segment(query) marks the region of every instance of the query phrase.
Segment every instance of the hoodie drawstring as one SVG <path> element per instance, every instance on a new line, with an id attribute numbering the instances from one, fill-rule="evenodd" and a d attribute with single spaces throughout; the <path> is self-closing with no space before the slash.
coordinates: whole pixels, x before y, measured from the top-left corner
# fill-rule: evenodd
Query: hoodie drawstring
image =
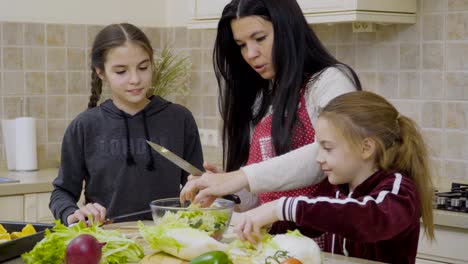
<path id="1" fill-rule="evenodd" d="M 129 129 L 127 116 L 126 116 L 125 112 L 121 111 L 122 115 L 124 118 L 126 131 L 127 143 L 127 151 L 126 155 L 127 155 L 126 161 L 127 165 L 131 166 L 136 164 L 136 163 L 131 152 Z"/>
<path id="2" fill-rule="evenodd" d="M 147 143 L 147 150 L 149 158 L 149 160 L 146 166 L 146 168 L 147 170 L 152 171 L 154 170 L 154 158 L 152 154 L 152 151 L 149 145 Z M 150 141 L 149 135 L 147 123 L 146 112 L 147 111 L 143 110 L 143 118 L 144 128 L 146 140 Z"/>

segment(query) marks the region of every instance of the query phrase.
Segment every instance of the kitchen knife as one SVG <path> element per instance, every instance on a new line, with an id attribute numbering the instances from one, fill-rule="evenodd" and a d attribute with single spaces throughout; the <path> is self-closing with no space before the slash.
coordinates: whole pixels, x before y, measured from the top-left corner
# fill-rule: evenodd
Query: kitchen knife
<path id="1" fill-rule="evenodd" d="M 151 209 L 147 209 L 145 210 L 139 211 L 126 214 L 119 215 L 114 217 L 107 218 L 104 224 L 109 224 L 119 222 L 121 222 L 130 217 L 141 215 L 144 215 L 148 213 L 151 213 Z"/>
<path id="2" fill-rule="evenodd" d="M 188 162 L 177 155 L 170 151 L 166 148 L 157 144 L 147 140 L 146 142 L 157 152 L 164 157 L 176 165 L 180 168 L 194 176 L 200 176 L 204 173 L 202 171 Z M 222 198 L 233 201 L 237 204 L 240 204 L 240 199 L 237 195 L 231 194 L 227 195 L 222 196 Z"/>

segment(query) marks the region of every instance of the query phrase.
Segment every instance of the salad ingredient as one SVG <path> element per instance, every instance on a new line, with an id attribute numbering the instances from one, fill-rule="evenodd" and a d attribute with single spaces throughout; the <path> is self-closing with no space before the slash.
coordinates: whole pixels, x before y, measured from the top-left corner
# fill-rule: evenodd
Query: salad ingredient
<path id="1" fill-rule="evenodd" d="M 190 264 L 232 264 L 232 261 L 231 261 L 226 253 L 222 251 L 212 251 L 203 254 L 195 258 L 190 261 Z"/>
<path id="2" fill-rule="evenodd" d="M 302 262 L 295 258 L 289 258 L 285 260 L 280 263 L 281 264 L 303 264 Z"/>
<path id="3" fill-rule="evenodd" d="M 92 264 L 98 264 L 101 258 L 102 254 L 102 247 L 107 243 L 100 243 L 94 236 L 87 234 L 82 234 L 71 240 L 67 247 L 66 252 L 66 264 L 79 264 L 83 263 Z"/>
<path id="4" fill-rule="evenodd" d="M 275 256 L 279 250 L 282 251 L 286 251 L 288 256 L 293 257 L 299 260 L 303 263 L 314 264 L 320 264 L 321 262 L 320 248 L 319 247 L 314 240 L 303 235 L 297 230 L 291 231 L 285 234 L 281 234 L 273 236 L 272 238 L 262 245 L 262 253 L 266 259 L 271 256 Z"/>
<path id="5" fill-rule="evenodd" d="M 195 228 L 187 227 L 183 224 L 177 223 L 168 223 L 152 226 L 145 226 L 140 220 L 138 223 L 140 233 L 143 237 L 154 250 L 159 250 L 185 260 L 190 260 L 204 253 L 217 250 L 226 251 L 228 246 L 210 237 L 207 232 L 202 231 Z"/>
<path id="6" fill-rule="evenodd" d="M 102 250 L 101 264 L 137 262 L 144 256 L 143 248 L 133 240 L 127 238 L 117 230 L 104 230 L 95 223 L 88 227 L 82 221 L 72 227 L 67 227 L 59 222 L 61 220 L 56 220 L 55 225 L 52 230 L 46 229 L 45 234 L 45 238 L 38 243 L 31 251 L 23 254 L 22 257 L 25 262 L 37 264 L 46 263 L 63 263 L 65 259 L 66 249 L 71 240 L 82 234 L 89 234 L 93 236 L 99 241 L 106 243 Z"/>

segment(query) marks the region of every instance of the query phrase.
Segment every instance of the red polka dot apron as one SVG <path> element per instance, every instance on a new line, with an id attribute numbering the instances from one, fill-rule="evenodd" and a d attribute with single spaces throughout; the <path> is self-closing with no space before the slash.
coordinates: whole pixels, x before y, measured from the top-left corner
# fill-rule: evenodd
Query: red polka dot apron
<path id="1" fill-rule="evenodd" d="M 269 116 L 264 117 L 254 129 L 252 137 L 247 165 L 267 160 L 276 156 L 273 146 L 271 134 L 272 120 L 272 114 L 267 115 Z M 296 123 L 293 128 L 291 150 L 299 148 L 303 146 L 314 142 L 315 132 L 307 110 L 304 93 L 305 93 L 305 89 L 301 89 L 300 102 L 298 106 Z M 318 185 L 312 185 L 307 187 L 288 191 L 284 191 L 260 193 L 257 195 L 262 204 L 271 201 L 278 199 L 281 197 L 294 197 L 303 195 L 308 196 L 315 196 Z M 273 234 L 285 233 L 289 226 L 288 222 L 276 222 L 269 231 Z M 319 244 L 319 245 L 323 250 L 323 240 L 322 236 L 314 240 Z M 304 162 L 315 162 L 315 160 L 304 160 Z"/>

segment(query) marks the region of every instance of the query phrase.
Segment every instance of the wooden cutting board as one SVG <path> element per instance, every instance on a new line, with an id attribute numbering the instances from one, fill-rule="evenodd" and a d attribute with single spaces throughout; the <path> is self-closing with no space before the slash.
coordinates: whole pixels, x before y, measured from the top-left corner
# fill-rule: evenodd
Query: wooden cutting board
<path id="1" fill-rule="evenodd" d="M 153 253 L 155 254 L 147 255 L 142 259 L 140 263 L 143 264 L 189 264 L 189 262 L 184 260 L 179 259 L 164 253 Z"/>

